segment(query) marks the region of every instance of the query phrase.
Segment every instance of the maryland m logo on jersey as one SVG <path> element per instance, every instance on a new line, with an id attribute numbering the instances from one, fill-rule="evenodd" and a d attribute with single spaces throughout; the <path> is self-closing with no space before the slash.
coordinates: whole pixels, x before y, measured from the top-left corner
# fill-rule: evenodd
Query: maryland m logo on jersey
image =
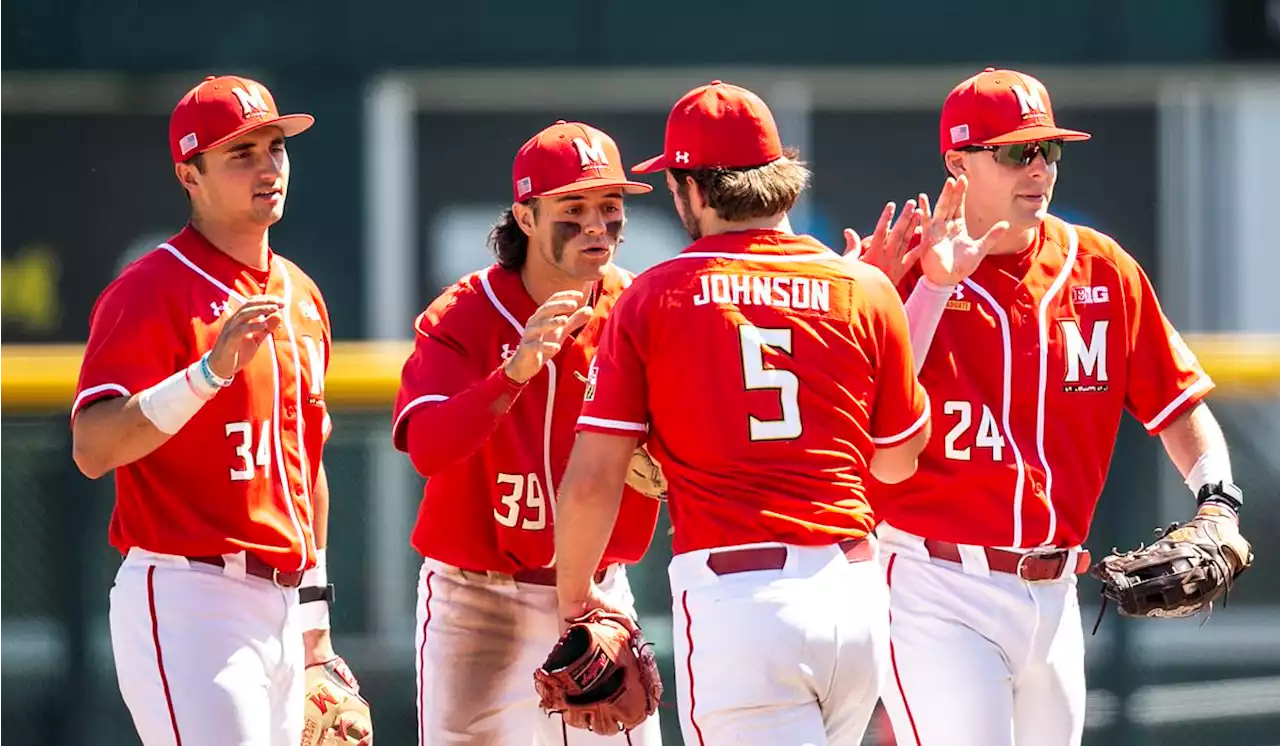
<path id="1" fill-rule="evenodd" d="M 1079 320 L 1073 319 L 1064 319 L 1059 322 L 1063 333 L 1066 368 L 1063 381 L 1063 392 L 1103 392 L 1108 390 L 1107 349 L 1107 332 L 1110 321 L 1103 319 L 1088 323 L 1088 338 L 1086 339 Z"/>

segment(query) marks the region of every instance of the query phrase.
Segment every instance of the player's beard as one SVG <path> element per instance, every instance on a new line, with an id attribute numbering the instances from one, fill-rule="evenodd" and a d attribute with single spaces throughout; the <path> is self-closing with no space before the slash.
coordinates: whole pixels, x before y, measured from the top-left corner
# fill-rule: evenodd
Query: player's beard
<path id="1" fill-rule="evenodd" d="M 693 214 L 691 202 L 686 191 L 682 190 L 677 193 L 683 208 L 679 212 L 679 216 L 686 231 L 694 242 L 703 237 L 701 228 L 696 218 Z"/>

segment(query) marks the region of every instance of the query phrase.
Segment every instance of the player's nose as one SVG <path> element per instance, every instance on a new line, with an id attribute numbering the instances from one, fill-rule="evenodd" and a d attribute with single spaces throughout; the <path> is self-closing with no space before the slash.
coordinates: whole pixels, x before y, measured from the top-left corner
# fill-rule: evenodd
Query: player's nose
<path id="1" fill-rule="evenodd" d="M 606 229 L 606 220 L 601 210 L 597 209 L 589 209 L 584 211 L 582 219 L 582 226 L 584 233 L 591 235 L 602 235 Z"/>

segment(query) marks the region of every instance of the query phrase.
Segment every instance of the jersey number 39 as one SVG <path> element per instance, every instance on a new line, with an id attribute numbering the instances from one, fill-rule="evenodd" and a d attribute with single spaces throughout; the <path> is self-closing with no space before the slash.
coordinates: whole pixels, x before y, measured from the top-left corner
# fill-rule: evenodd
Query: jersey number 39
<path id="1" fill-rule="evenodd" d="M 799 437 L 803 429 L 799 404 L 799 380 L 793 372 L 776 368 L 766 368 L 764 362 L 764 349 L 770 349 L 792 355 L 792 330 L 788 328 L 761 328 L 748 324 L 738 326 L 741 346 L 741 356 L 746 390 L 776 390 L 780 398 L 782 418 L 778 419 L 764 419 L 748 414 L 750 441 L 766 441 L 789 440 Z"/>

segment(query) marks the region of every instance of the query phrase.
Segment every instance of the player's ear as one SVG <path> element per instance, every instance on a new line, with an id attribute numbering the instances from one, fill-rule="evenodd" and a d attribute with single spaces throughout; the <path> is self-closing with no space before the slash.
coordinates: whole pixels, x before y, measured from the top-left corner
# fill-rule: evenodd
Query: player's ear
<path id="1" fill-rule="evenodd" d="M 198 170 L 194 165 L 184 162 L 175 164 L 175 176 L 183 187 L 189 192 L 198 184 Z"/>
<path id="2" fill-rule="evenodd" d="M 966 172 L 966 161 L 963 152 L 955 150 L 950 150 L 945 153 L 943 158 L 945 167 L 950 176 L 958 177 Z"/>
<path id="3" fill-rule="evenodd" d="M 511 211 L 515 222 L 524 233 L 529 236 L 533 235 L 535 228 L 536 209 L 529 204 L 517 202 L 512 204 Z"/>

